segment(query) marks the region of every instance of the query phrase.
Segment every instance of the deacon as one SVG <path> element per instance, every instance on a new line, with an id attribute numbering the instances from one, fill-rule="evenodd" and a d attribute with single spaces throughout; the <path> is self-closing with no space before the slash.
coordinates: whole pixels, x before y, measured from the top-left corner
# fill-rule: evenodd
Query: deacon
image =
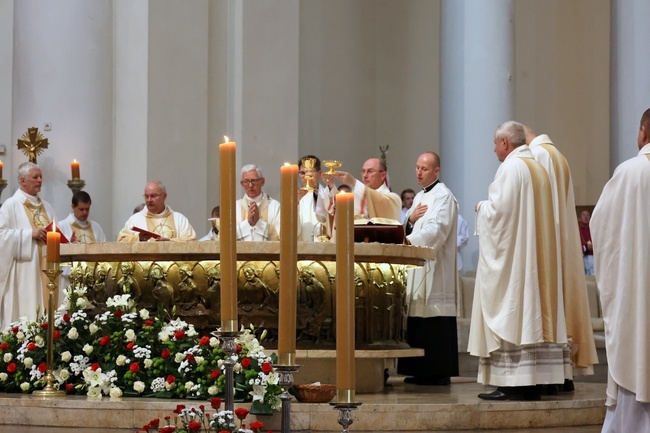
<path id="1" fill-rule="evenodd" d="M 535 161 L 525 141 L 524 126 L 511 120 L 498 127 L 495 134 L 494 150 L 501 164 L 489 189 L 488 199 L 476 204 L 476 230 L 479 237 L 479 255 L 468 349 L 471 355 L 480 357 L 478 382 L 499 387 L 494 392 L 479 394 L 479 398 L 490 400 L 539 400 L 541 392 L 536 385 L 564 383 L 563 347 L 567 341 L 562 309 L 558 304 L 558 287 L 559 275 L 551 190 L 548 175 L 542 166 Z"/>
<path id="2" fill-rule="evenodd" d="M 89 194 L 84 191 L 78 191 L 73 194 L 71 207 L 72 211 L 67 218 L 61 221 L 58 226 L 62 234 L 72 243 L 84 243 L 105 242 L 106 238 L 101 226 L 96 222 L 88 219 L 92 202 Z"/>
<path id="3" fill-rule="evenodd" d="M 526 126 L 526 140 L 533 156 L 545 169 L 549 177 L 553 201 L 557 246 L 558 267 L 560 278 L 558 283 L 559 293 L 563 302 L 567 333 L 571 355 L 570 363 L 566 360 L 564 391 L 574 391 L 573 375 L 593 375 L 593 365 L 598 363 L 589 308 L 586 281 L 582 266 L 582 255 L 572 180 L 568 162 L 546 134 L 535 136 L 531 128 Z"/>
<path id="4" fill-rule="evenodd" d="M 320 183 L 322 176 L 320 159 L 313 155 L 308 155 L 301 158 L 298 163 L 299 169 L 299 178 L 302 185 L 298 192 L 299 196 L 298 215 L 298 239 L 302 241 L 313 241 L 319 236 L 322 228 L 324 235 L 331 235 L 331 223 L 333 220 L 334 203 L 329 186 L 333 186 L 333 178 L 328 178 L 329 185 L 325 186 Z"/>
<path id="5" fill-rule="evenodd" d="M 246 241 L 256 241 L 279 240 L 280 228 L 280 203 L 261 191 L 265 183 L 265 179 L 260 168 L 253 164 L 248 164 L 241 168 L 241 184 L 245 192 L 244 197 L 236 201 L 237 240 Z"/>
<path id="6" fill-rule="evenodd" d="M 0 210 L 0 329 L 4 329 L 13 322 L 24 316 L 35 321 L 37 308 L 44 306 L 45 289 L 41 275 L 45 265 L 42 261 L 45 252 L 46 232 L 45 228 L 54 218 L 54 211 L 51 205 L 39 197 L 42 185 L 42 171 L 35 163 L 25 162 L 18 167 L 18 179 L 20 187 L 13 196 L 6 200 Z"/>
<path id="7" fill-rule="evenodd" d="M 145 208 L 130 217 L 118 235 L 117 242 L 158 241 L 187 241 L 196 239 L 196 233 L 185 216 L 178 212 L 173 211 L 170 207 L 165 204 L 167 196 L 166 189 L 161 181 L 151 181 L 146 186 L 144 192 Z M 132 228 L 137 228 L 158 235 L 157 237 L 149 234 L 136 231 Z"/>
<path id="8" fill-rule="evenodd" d="M 397 373 L 410 376 L 404 382 L 422 385 L 450 385 L 450 376 L 458 376 L 458 350 L 456 320 L 456 271 L 457 243 L 456 228 L 458 217 L 458 206 L 456 198 L 446 186 L 439 181 L 440 159 L 435 152 L 425 152 L 417 159 L 416 170 L 417 183 L 423 188 L 415 197 L 411 206 L 406 215 L 405 229 L 407 244 L 431 248 L 436 251 L 435 259 L 427 261 L 423 267 L 409 271 L 407 289 L 407 298 L 409 302 L 407 325 L 407 343 L 412 347 L 423 348 L 425 352 L 423 357 L 399 359 Z"/>
<path id="9" fill-rule="evenodd" d="M 219 233 L 220 225 L 219 227 L 220 210 L 220 206 L 216 205 L 211 212 L 211 217 L 209 220 L 211 223 L 211 228 L 209 232 L 203 237 L 198 241 L 202 241 L 219 240 Z"/>
<path id="10" fill-rule="evenodd" d="M 386 182 L 387 176 L 387 168 L 385 163 L 377 158 L 371 158 L 364 163 L 361 171 L 362 177 L 362 182 L 357 181 L 349 172 L 338 171 L 338 175 L 341 181 L 351 187 L 355 197 L 355 214 L 362 218 L 373 218 L 377 217 L 391 219 L 399 222 L 401 218 L 402 201 L 399 195 L 391 191 Z"/>
<path id="11" fill-rule="evenodd" d="M 650 214 L 650 108 L 642 116 L 637 142 L 640 150 L 637 156 L 622 163 L 605 186 L 594 210 L 591 221 L 591 232 L 593 243 L 597 286 L 600 292 L 605 328 L 605 339 L 609 374 L 606 395 L 607 410 L 602 433 L 630 432 L 650 433 L 650 377 L 648 370 L 650 363 L 650 351 L 648 345 L 650 338 L 650 229 L 647 218 Z"/>

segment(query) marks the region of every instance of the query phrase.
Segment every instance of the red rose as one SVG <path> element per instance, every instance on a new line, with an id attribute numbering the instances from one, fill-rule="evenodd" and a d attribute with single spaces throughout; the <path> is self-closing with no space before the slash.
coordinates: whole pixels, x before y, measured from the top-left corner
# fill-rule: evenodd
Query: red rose
<path id="1" fill-rule="evenodd" d="M 35 343 L 31 342 L 27 345 L 27 350 L 29 351 L 33 351 L 37 348 L 36 347 Z"/>
<path id="2" fill-rule="evenodd" d="M 236 347 L 236 353 L 240 353 L 242 350 L 242 346 L 238 344 Z"/>
<path id="3" fill-rule="evenodd" d="M 46 363 L 40 363 L 38 366 L 38 368 L 39 372 L 44 373 L 47 371 L 47 367 Z"/>
<path id="4" fill-rule="evenodd" d="M 67 393 L 70 393 L 74 391 L 74 385 L 72 383 L 68 383 L 65 385 L 65 389 Z"/>
<path id="5" fill-rule="evenodd" d="M 129 368 L 132 373 L 136 373 L 140 370 L 139 363 L 137 362 L 132 362 Z"/>
<path id="6" fill-rule="evenodd" d="M 241 360 L 241 364 L 243 368 L 249 368 L 251 364 L 251 359 L 246 357 Z"/>
<path id="7" fill-rule="evenodd" d="M 171 375 L 168 375 L 166 378 L 166 382 L 169 384 L 171 384 L 175 382 L 176 380 L 175 376 Z"/>
<path id="8" fill-rule="evenodd" d="M 160 420 L 157 418 L 150 421 L 149 424 L 150 425 L 154 428 L 158 428 L 159 426 Z"/>
<path id="9" fill-rule="evenodd" d="M 104 336 L 100 339 L 99 343 L 101 346 L 105 346 L 109 345 L 111 341 L 109 336 Z"/>
<path id="10" fill-rule="evenodd" d="M 169 426 L 165 426 L 160 429 L 160 433 L 172 433 L 176 431 L 177 427 L 175 426 L 167 425 Z"/>
<path id="11" fill-rule="evenodd" d="M 207 346 L 210 342 L 210 337 L 206 336 L 203 336 L 199 341 L 199 345 L 203 346 Z"/>
<path id="12" fill-rule="evenodd" d="M 48 327 L 48 322 L 45 322 L 40 325 L 41 328 L 46 330 Z"/>
<path id="13" fill-rule="evenodd" d="M 58 330 L 54 330 L 53 333 L 53 338 L 55 339 L 59 339 L 60 335 L 60 331 Z"/>
<path id="14" fill-rule="evenodd" d="M 169 350 L 168 349 L 164 349 L 161 354 L 161 357 L 165 359 L 169 358 L 171 354 Z"/>
<path id="15" fill-rule="evenodd" d="M 151 320 L 147 320 L 144 322 L 144 326 L 153 326 L 154 322 Z"/>
<path id="16" fill-rule="evenodd" d="M 94 371 L 98 370 L 100 368 L 100 364 L 98 363 L 93 363 L 91 366 L 91 370 Z"/>
<path id="17" fill-rule="evenodd" d="M 221 375 L 220 370 L 216 369 L 211 371 L 210 376 L 212 379 L 216 379 Z"/>
<path id="18" fill-rule="evenodd" d="M 215 397 L 209 400 L 212 408 L 216 410 L 218 410 L 220 407 L 221 403 L 221 399 L 219 397 Z"/>
<path id="19" fill-rule="evenodd" d="M 128 344 L 127 342 L 126 348 L 127 350 L 132 351 L 135 345 L 135 342 L 129 342 Z"/>
<path id="20" fill-rule="evenodd" d="M 9 348 L 9 344 L 6 342 L 2 342 L 0 345 L 0 350 L 4 350 L 3 351 L 8 349 Z"/>
<path id="21" fill-rule="evenodd" d="M 238 419 L 242 420 L 246 418 L 246 417 L 249 413 L 249 410 L 245 408 L 241 407 L 235 410 L 235 415 L 236 415 Z"/>
<path id="22" fill-rule="evenodd" d="M 19 327 L 15 326 L 13 328 L 12 326 L 12 331 L 15 335 L 16 334 L 19 332 Z"/>
<path id="23" fill-rule="evenodd" d="M 15 373 L 17 369 L 17 367 L 16 363 L 13 363 L 13 362 L 7 365 L 7 372 L 10 373 Z"/>
<path id="24" fill-rule="evenodd" d="M 185 409 L 185 405 L 179 404 L 173 412 L 173 413 L 178 414 L 180 414 L 181 411 Z"/>
<path id="25" fill-rule="evenodd" d="M 187 424 L 188 430 L 189 428 L 189 432 L 199 432 L 202 426 L 200 421 L 192 421 Z"/>
<path id="26" fill-rule="evenodd" d="M 121 310 L 117 309 L 114 314 L 115 314 L 116 317 L 121 318 L 123 314 L 123 312 Z"/>
<path id="27" fill-rule="evenodd" d="M 258 421 L 254 421 L 249 424 L 249 428 L 254 431 L 264 428 L 264 426 L 262 422 Z"/>
<path id="28" fill-rule="evenodd" d="M 272 372 L 273 368 L 271 363 L 267 362 L 263 362 L 261 366 L 261 368 L 262 372 L 267 373 L 267 374 L 271 372 Z"/>
<path id="29" fill-rule="evenodd" d="M 69 322 L 71 317 L 70 316 L 68 313 L 64 313 L 63 318 L 63 319 L 65 322 Z"/>
<path id="30" fill-rule="evenodd" d="M 165 416 L 164 419 L 166 421 L 167 421 L 171 420 L 171 416 L 167 415 L 169 416 Z"/>
<path id="31" fill-rule="evenodd" d="M 193 354 L 188 354 L 186 358 L 188 362 L 191 362 L 195 360 L 195 358 Z"/>
<path id="32" fill-rule="evenodd" d="M 182 330 L 181 330 L 174 332 L 174 338 L 177 340 L 182 340 L 184 338 L 185 334 L 186 333 Z"/>

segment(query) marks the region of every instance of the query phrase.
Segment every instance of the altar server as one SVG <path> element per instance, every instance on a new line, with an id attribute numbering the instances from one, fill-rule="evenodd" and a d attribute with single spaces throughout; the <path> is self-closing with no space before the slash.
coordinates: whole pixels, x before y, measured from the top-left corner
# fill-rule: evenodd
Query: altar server
<path id="1" fill-rule="evenodd" d="M 64 236 L 72 243 L 84 243 L 105 242 L 106 238 L 102 228 L 98 223 L 89 219 L 89 214 L 92 202 L 89 194 L 84 191 L 78 191 L 73 194 L 71 207 L 72 211 L 67 218 L 63 220 L 59 223 L 59 227 Z"/>

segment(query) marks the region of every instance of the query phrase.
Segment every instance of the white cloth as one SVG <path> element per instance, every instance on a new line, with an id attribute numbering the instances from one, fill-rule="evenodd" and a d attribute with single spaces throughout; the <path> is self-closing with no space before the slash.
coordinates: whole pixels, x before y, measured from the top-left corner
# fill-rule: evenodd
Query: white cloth
<path id="1" fill-rule="evenodd" d="M 326 234 L 330 235 L 331 231 L 329 221 L 329 214 L 328 209 L 331 209 L 333 199 L 330 195 L 330 191 L 328 187 L 320 185 L 315 200 L 312 192 L 307 192 L 300 200 L 298 206 L 298 240 L 303 241 L 314 241 L 318 234 L 313 232 L 318 224 L 324 224 Z"/>
<path id="2" fill-rule="evenodd" d="M 463 263 L 460 251 L 461 248 L 467 245 L 469 237 L 468 227 L 466 222 L 462 216 L 458 213 L 457 230 L 457 251 L 458 249 L 457 258 L 457 268 L 459 272 L 463 267 Z"/>
<path id="3" fill-rule="evenodd" d="M 650 433 L 650 403 L 642 403 L 637 401 L 635 394 L 619 386 L 616 398 L 617 405 L 607 407 L 606 415 L 601 433 Z"/>
<path id="4" fill-rule="evenodd" d="M 650 226 L 647 219 L 650 214 L 650 144 L 646 144 L 637 156 L 622 163 L 615 171 L 610 181 L 606 184 L 594 210 L 590 223 L 594 254 L 597 286 L 600 292 L 605 329 L 605 338 L 609 372 L 611 376 L 607 390 L 607 406 L 616 404 L 618 392 L 617 387 L 621 387 L 636 395 L 636 401 L 650 403 L 650 321 Z"/>
<path id="5" fill-rule="evenodd" d="M 566 331 L 564 322 L 560 318 L 562 312 L 557 305 L 557 284 L 558 280 L 554 222 L 548 176 L 543 168 L 533 158 L 528 146 L 523 145 L 512 151 L 500 166 L 489 189 L 488 199 L 477 204 L 476 227 L 479 238 L 479 255 L 468 349 L 471 355 L 487 358 L 495 351 L 519 350 L 516 345 L 527 351 L 526 345 L 538 345 L 536 350 L 544 350 L 553 357 L 554 368 L 543 375 L 547 383 L 563 383 L 564 379 L 561 344 L 566 344 Z M 505 386 L 533 385 L 539 376 L 534 365 L 524 378 L 517 376 L 517 367 L 509 370 L 515 374 L 500 385 Z M 526 362 L 525 358 L 515 358 L 512 365 Z M 556 347 L 538 346 L 552 342 Z M 482 374 L 491 381 L 489 372 Z"/>
<path id="6" fill-rule="evenodd" d="M 237 200 L 236 205 L 237 240 L 244 241 L 257 241 L 278 240 L 280 233 L 280 223 L 281 219 L 280 210 L 280 203 L 266 194 L 262 193 L 257 197 L 252 199 L 245 195 L 242 199 Z M 248 222 L 248 210 L 251 202 L 257 202 L 260 217 L 255 226 L 251 226 Z"/>
<path id="7" fill-rule="evenodd" d="M 425 214 L 416 221 L 411 233 L 406 237 L 412 245 L 431 248 L 436 250 L 435 260 L 427 260 L 423 267 L 416 268 L 408 271 L 407 297 L 409 306 L 408 315 L 414 317 L 456 316 L 456 265 L 457 251 L 456 226 L 458 214 L 458 206 L 456 198 L 443 183 L 438 183 L 428 192 L 420 191 L 414 198 L 413 205 L 407 214 L 407 219 L 418 205 L 423 204 L 427 206 Z"/>
<path id="8" fill-rule="evenodd" d="M 582 252 L 576 212 L 572 180 L 568 162 L 545 133 L 534 138 L 529 146 L 535 160 L 543 166 L 548 174 L 551 186 L 558 252 L 557 253 L 559 274 L 558 289 L 558 306 L 564 310 L 566 323 L 567 335 L 571 340 L 572 360 L 575 374 L 593 374 L 593 365 L 598 363 L 590 315 L 585 275 L 581 268 Z"/>
<path id="9" fill-rule="evenodd" d="M 406 221 L 406 216 L 409 209 L 408 209 L 404 207 L 401 210 L 401 217 L 400 221 L 403 225 Z"/>
<path id="10" fill-rule="evenodd" d="M 96 243 L 101 242 L 106 242 L 106 237 L 102 228 L 97 222 L 90 220 L 83 222 L 76 219 L 73 213 L 70 213 L 67 218 L 57 223 L 59 229 L 68 240 L 71 240 L 73 232 L 72 224 L 76 222 L 79 226 L 86 227 L 89 223 L 92 229 L 93 235 Z"/>
<path id="11" fill-rule="evenodd" d="M 353 191 L 355 199 L 355 214 L 359 215 L 363 215 L 368 218 L 378 217 L 391 219 L 396 221 L 400 221 L 401 215 L 401 197 L 397 194 L 392 192 L 384 182 L 378 189 L 367 188 L 361 181 L 356 181 Z"/>
<path id="12" fill-rule="evenodd" d="M 36 320 L 36 307 L 43 305 L 43 294 L 41 273 L 41 254 L 45 252 L 32 237 L 32 226 L 30 220 L 25 211 L 23 203 L 27 200 L 34 202 L 35 197 L 25 194 L 22 190 L 18 190 L 14 195 L 6 200 L 0 209 L 0 325 L 3 329 L 13 322 L 24 316 L 31 320 Z M 54 210 L 50 204 L 42 200 L 50 222 L 54 214 Z"/>
<path id="13" fill-rule="evenodd" d="M 199 241 L 215 241 L 219 239 L 218 235 L 211 229 L 206 235 L 199 239 Z"/>
<path id="14" fill-rule="evenodd" d="M 169 212 L 172 214 L 175 227 L 174 233 L 171 235 L 165 232 L 164 227 L 162 233 L 157 233 L 174 240 L 196 240 L 196 234 L 188 219 L 183 214 L 174 211 L 167 205 L 165 209 L 161 214 Z M 135 236 L 134 240 L 137 241 L 139 234 L 131 229 L 133 227 L 138 227 L 148 231 L 147 218 L 148 211 L 146 207 L 141 211 L 134 214 L 127 220 L 124 227 L 118 236 L 118 241 L 124 241 L 125 236 L 131 237 Z"/>

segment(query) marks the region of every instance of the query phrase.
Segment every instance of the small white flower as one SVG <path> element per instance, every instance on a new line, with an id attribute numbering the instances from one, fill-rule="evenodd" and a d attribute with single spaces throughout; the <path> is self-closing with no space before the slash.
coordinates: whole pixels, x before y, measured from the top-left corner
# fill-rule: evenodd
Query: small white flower
<path id="1" fill-rule="evenodd" d="M 23 362 L 26 368 L 31 368 L 33 364 L 33 359 L 30 357 L 26 357 Z"/>
<path id="2" fill-rule="evenodd" d="M 191 381 L 189 381 L 184 384 L 186 390 L 191 390 L 191 389 L 194 385 L 195 384 Z"/>
<path id="3" fill-rule="evenodd" d="M 78 330 L 75 328 L 77 327 L 73 327 L 68 331 L 67 336 L 70 340 L 75 340 L 79 337 Z"/>
<path id="4" fill-rule="evenodd" d="M 145 359 L 144 361 L 144 365 L 145 369 L 150 369 L 152 367 L 153 363 L 154 362 L 150 359 Z"/>
<path id="5" fill-rule="evenodd" d="M 114 399 L 122 397 L 123 394 L 121 389 L 117 387 L 114 387 L 110 389 L 110 398 Z"/>
<path id="6" fill-rule="evenodd" d="M 7 373 L 2 372 L 1 374 L 0 372 L 0 382 L 5 382 L 8 378 L 8 377 Z"/>
<path id="7" fill-rule="evenodd" d="M 159 333 L 158 337 L 161 342 L 165 342 L 169 341 L 169 336 L 167 332 L 163 330 Z"/>
<path id="8" fill-rule="evenodd" d="M 217 386 L 210 386 L 207 391 L 209 395 L 214 396 L 218 394 L 218 390 Z"/>
<path id="9" fill-rule="evenodd" d="M 116 365 L 120 366 L 124 366 L 125 365 L 127 360 L 126 356 L 120 354 L 116 359 Z"/>
<path id="10" fill-rule="evenodd" d="M 17 340 L 19 341 L 23 341 L 25 338 L 25 334 L 21 331 L 19 331 L 16 335 Z"/>
<path id="11" fill-rule="evenodd" d="M 186 335 L 189 337 L 193 337 L 197 335 L 199 335 L 198 334 L 193 326 L 189 326 L 191 327 L 187 330 Z"/>
<path id="12" fill-rule="evenodd" d="M 68 362 L 72 359 L 72 356 L 70 352 L 69 351 L 67 351 L 63 353 L 62 352 L 61 357 L 62 361 L 67 363 Z"/>
<path id="13" fill-rule="evenodd" d="M 66 369 L 62 369 L 59 373 L 59 376 L 62 381 L 63 381 L 67 380 L 70 376 L 70 372 Z"/>
<path id="14" fill-rule="evenodd" d="M 209 345 L 210 343 L 210 347 L 218 347 L 220 343 L 217 337 L 211 337 L 210 340 Z"/>
<path id="15" fill-rule="evenodd" d="M 197 366 L 202 364 L 204 360 L 204 357 L 198 356 L 195 357 L 195 361 L 197 365 Z"/>
<path id="16" fill-rule="evenodd" d="M 128 329 L 125 333 L 125 337 L 127 342 L 131 342 L 135 341 L 136 337 L 136 335 L 133 329 Z"/>
<path id="17" fill-rule="evenodd" d="M 13 358 L 13 355 L 10 353 L 6 353 L 3 355 L 3 359 L 5 363 L 9 363 Z"/>
<path id="18" fill-rule="evenodd" d="M 145 388 L 145 383 L 141 381 L 136 381 L 135 383 L 134 381 L 133 387 L 136 392 L 140 393 L 144 392 Z"/>
<path id="19" fill-rule="evenodd" d="M 24 382 L 20 384 L 20 387 L 22 391 L 28 391 L 30 388 L 30 383 L 28 382 Z"/>
<path id="20" fill-rule="evenodd" d="M 236 363 L 233 368 L 233 371 L 236 373 L 240 373 L 242 369 L 242 367 L 240 363 Z"/>
<path id="21" fill-rule="evenodd" d="M 88 397 L 100 399 L 102 398 L 101 388 L 98 386 L 92 386 L 88 388 L 88 394 L 87 392 Z"/>
<path id="22" fill-rule="evenodd" d="M 175 356 L 175 361 L 176 363 L 180 363 L 185 359 L 186 355 L 183 353 L 176 353 Z"/>
<path id="23" fill-rule="evenodd" d="M 89 326 L 89 331 L 91 335 L 94 335 L 99 329 L 99 328 L 95 323 L 91 323 Z"/>
<path id="24" fill-rule="evenodd" d="M 35 343 L 37 347 L 44 347 L 45 345 L 45 340 L 39 335 L 38 334 L 35 338 Z"/>
<path id="25" fill-rule="evenodd" d="M 94 351 L 93 346 L 89 345 L 90 344 L 85 344 L 82 349 L 87 355 L 89 355 Z"/>
<path id="26" fill-rule="evenodd" d="M 143 309 L 141 310 L 140 310 L 139 314 L 142 319 L 145 320 L 149 319 L 150 315 L 148 310 L 144 309 Z"/>

